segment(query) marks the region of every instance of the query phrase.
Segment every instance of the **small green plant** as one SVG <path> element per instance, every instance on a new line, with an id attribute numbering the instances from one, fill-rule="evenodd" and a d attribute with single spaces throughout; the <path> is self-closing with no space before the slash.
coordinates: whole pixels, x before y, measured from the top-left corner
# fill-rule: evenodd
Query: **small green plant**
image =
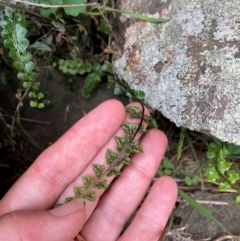
<path id="1" fill-rule="evenodd" d="M 169 175 L 169 177 L 172 173 L 174 168 L 174 166 L 170 161 L 168 158 L 164 157 L 159 168 L 157 172 L 157 176 Z"/>
<path id="2" fill-rule="evenodd" d="M 115 139 L 117 146 L 116 151 L 108 149 L 106 153 L 106 162 L 108 166 L 107 168 L 103 165 L 94 164 L 92 165 L 94 176 L 87 175 L 82 177 L 83 182 L 83 186 L 76 186 L 74 189 L 74 197 L 67 197 L 65 200 L 66 203 L 74 199 L 79 198 L 85 199 L 91 201 L 96 201 L 96 195 L 94 189 L 107 189 L 107 177 L 116 176 L 121 175 L 121 167 L 124 165 L 131 165 L 131 156 L 137 153 L 141 153 L 144 151 L 140 145 L 140 141 L 135 139 L 138 132 L 142 134 L 147 132 L 143 125 L 144 115 L 144 106 L 142 111 L 137 107 L 126 107 L 126 111 L 130 113 L 130 118 L 139 118 L 141 122 L 137 123 L 123 123 L 121 126 L 126 135 L 122 137 L 116 136 Z"/>
<path id="3" fill-rule="evenodd" d="M 218 187 L 219 191 L 225 191 L 231 188 L 236 190 L 238 194 L 234 202 L 240 204 L 240 191 L 237 182 L 240 178 L 240 173 L 238 169 L 237 165 L 234 165 L 234 161 L 228 161 L 231 157 L 240 153 L 240 147 L 233 145 L 235 144 L 224 143 L 214 138 L 214 141 L 210 143 L 208 149 L 207 153 L 207 157 L 209 161 L 206 168 L 204 173 L 206 177 L 208 182 L 213 182 L 218 181 L 219 185 Z"/>
<path id="4" fill-rule="evenodd" d="M 199 182 L 200 178 L 198 175 L 194 175 L 193 177 L 187 176 L 184 178 L 185 182 L 188 186 L 191 186 L 197 184 Z"/>
<path id="5" fill-rule="evenodd" d="M 101 62 L 98 56 L 94 56 L 91 60 L 88 60 L 84 61 L 80 59 L 66 59 L 68 60 L 61 59 L 57 62 L 54 63 L 54 67 L 58 66 L 58 69 L 67 75 L 77 75 L 75 74 L 83 75 L 87 75 L 85 85 L 82 92 L 82 97 L 87 98 L 89 98 L 91 94 L 96 87 L 101 81 L 103 77 L 113 73 L 113 69 L 111 63 L 107 61 Z"/>
<path id="6" fill-rule="evenodd" d="M 140 90 L 136 90 L 132 89 L 128 83 L 126 81 L 122 80 L 121 83 L 113 82 L 110 87 L 114 89 L 114 94 L 117 95 L 123 94 L 130 95 L 133 99 L 135 101 L 144 102 L 145 100 L 145 94 L 144 92 Z"/>
<path id="7" fill-rule="evenodd" d="M 1 34 L 4 38 L 4 47 L 9 49 L 9 57 L 13 59 L 13 67 L 18 70 L 17 77 L 21 80 L 23 89 L 25 92 L 25 96 L 29 91 L 29 97 L 31 98 L 30 105 L 33 107 L 43 108 L 44 104 L 40 100 L 44 97 L 43 93 L 38 91 L 40 83 L 35 81 L 38 73 L 38 69 L 32 56 L 30 52 L 28 51 L 29 43 L 28 39 L 26 37 L 27 31 L 26 26 L 25 13 L 22 11 L 14 11 L 13 9 L 6 7 L 4 11 L 1 12 L 0 19 L 1 17 L 0 25 L 3 29 Z M 20 103 L 24 97 L 19 97 Z"/>

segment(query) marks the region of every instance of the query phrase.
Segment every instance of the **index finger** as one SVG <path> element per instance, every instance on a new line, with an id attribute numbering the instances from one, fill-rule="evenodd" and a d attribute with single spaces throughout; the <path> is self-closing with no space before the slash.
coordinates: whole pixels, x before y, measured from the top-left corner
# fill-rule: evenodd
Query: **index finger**
<path id="1" fill-rule="evenodd" d="M 119 101 L 113 100 L 109 100 L 100 105 L 80 120 L 71 128 L 55 143 L 42 153 L 30 167 L 1 200 L 0 215 L 9 212 L 20 210 L 32 210 L 47 209 L 52 207 L 58 197 L 69 183 L 76 178 L 98 152 L 107 142 L 111 138 L 125 118 L 126 113 L 123 106 Z"/>

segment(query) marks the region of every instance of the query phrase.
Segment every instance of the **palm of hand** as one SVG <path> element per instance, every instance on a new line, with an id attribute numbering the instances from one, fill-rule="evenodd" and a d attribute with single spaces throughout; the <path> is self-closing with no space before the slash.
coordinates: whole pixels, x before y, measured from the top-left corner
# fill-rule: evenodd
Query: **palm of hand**
<path id="1" fill-rule="evenodd" d="M 133 157 L 133 164 L 125 168 L 122 175 L 118 177 L 107 191 L 97 190 L 97 200 L 93 202 L 87 202 L 85 207 L 68 215 L 58 215 L 66 209 L 76 209 L 76 203 L 72 202 L 50 211 L 45 211 L 52 207 L 58 202 L 64 202 L 65 196 L 72 196 L 73 188 L 82 184 L 82 176 L 92 174 L 92 164 L 104 164 L 106 150 L 115 148 L 114 135 L 121 135 L 122 130 L 118 128 L 124 120 L 129 119 L 126 115 L 123 106 L 115 100 L 111 100 L 102 104 L 78 122 L 54 144 L 42 153 L 28 170 L 10 190 L 0 202 L 0 216 L 0 222 L 6 226 L 0 231 L 0 239 L 7 235 L 9 239 L 4 240 L 72 240 L 79 232 L 88 241 L 97 240 L 101 241 L 158 240 L 162 233 L 176 199 L 177 188 L 175 183 L 170 177 L 163 177 L 155 182 L 147 198 L 140 208 L 131 224 L 121 236 L 120 235 L 126 222 L 139 205 L 147 190 L 164 154 L 167 143 L 166 137 L 158 130 L 151 130 L 149 134 L 145 136 L 142 142 L 144 153 Z M 55 216 L 50 215 L 55 212 Z"/>

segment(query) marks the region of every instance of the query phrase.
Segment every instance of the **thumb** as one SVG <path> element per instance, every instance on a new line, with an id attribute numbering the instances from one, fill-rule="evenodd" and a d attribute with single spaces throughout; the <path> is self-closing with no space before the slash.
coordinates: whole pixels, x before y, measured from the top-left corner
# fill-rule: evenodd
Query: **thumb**
<path id="1" fill-rule="evenodd" d="M 0 240 L 11 241 L 16 241 L 20 240 L 29 241 L 35 240 L 36 241 L 45 241 L 49 240 L 54 241 L 72 241 L 77 234 L 78 234 L 85 222 L 85 209 L 83 201 L 79 199 L 77 199 L 48 211 L 18 211 L 6 214 L 0 217 Z"/>

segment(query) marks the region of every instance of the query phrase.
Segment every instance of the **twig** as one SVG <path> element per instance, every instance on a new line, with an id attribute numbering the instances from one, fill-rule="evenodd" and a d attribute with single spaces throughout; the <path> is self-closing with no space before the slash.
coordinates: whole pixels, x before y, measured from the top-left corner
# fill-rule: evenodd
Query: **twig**
<path id="1" fill-rule="evenodd" d="M 223 236 L 222 236 L 218 238 L 211 240 L 214 241 L 218 241 L 233 240 L 238 240 L 239 241 L 240 239 L 240 235 L 237 236 L 225 235 Z"/>
<path id="2" fill-rule="evenodd" d="M 18 5 L 15 5 L 7 3 L 0 3 L 0 6 L 4 7 L 8 6 L 7 7 L 18 9 L 23 11 L 30 15 L 32 15 L 36 17 L 42 17 L 41 15 L 37 13 L 27 9 Z"/>
<path id="3" fill-rule="evenodd" d="M 30 5 L 38 7 L 49 8 L 58 8 L 62 7 L 66 8 L 73 7 L 77 7 L 92 6 L 99 6 L 99 4 L 97 3 L 80 4 L 73 4 L 67 5 L 69 4 L 63 5 L 56 5 L 42 4 L 34 3 L 23 0 L 13 0 L 13 1 L 21 3 Z"/>
<path id="4" fill-rule="evenodd" d="M 228 202 L 220 201 L 207 200 L 203 200 L 195 199 L 195 201 L 201 204 L 216 205 L 220 205 L 227 206 L 229 205 Z M 188 201 L 182 200 L 176 200 L 179 202 L 186 202 Z"/>
<path id="5" fill-rule="evenodd" d="M 27 118 L 20 117 L 20 120 L 24 121 L 29 122 L 40 124 L 48 125 L 51 123 L 49 122 L 45 122 L 31 119 Z M 15 117 L 6 114 L 2 114 L 2 116 L 4 116 L 13 118 Z"/>

